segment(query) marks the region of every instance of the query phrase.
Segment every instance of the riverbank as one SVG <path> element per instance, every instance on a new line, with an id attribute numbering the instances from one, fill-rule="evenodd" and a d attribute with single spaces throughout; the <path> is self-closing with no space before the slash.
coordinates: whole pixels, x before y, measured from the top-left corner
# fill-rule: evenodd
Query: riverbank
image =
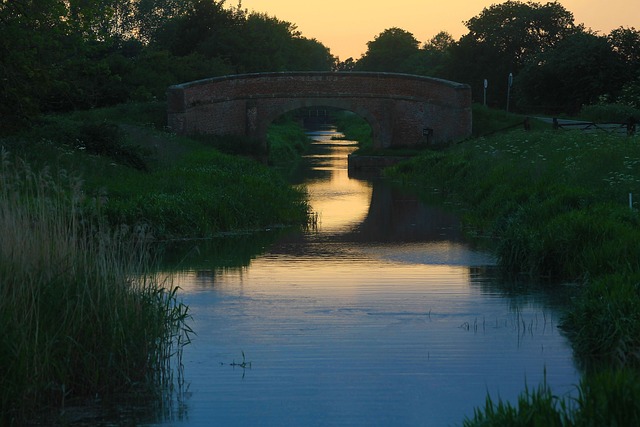
<path id="1" fill-rule="evenodd" d="M 156 276 L 149 243 L 157 240 L 190 237 L 201 237 L 274 227 L 306 226 L 309 216 L 305 190 L 290 186 L 279 172 L 251 158 L 258 152 L 247 142 L 228 138 L 184 139 L 161 130 L 165 107 L 150 103 L 43 118 L 27 132 L 1 139 L 0 190 L 0 315 L 5 333 L 0 340 L 0 425 L 21 425 L 26 422 L 67 423 L 75 421 L 74 407 L 96 406 L 106 398 L 123 392 L 159 400 L 179 387 L 181 351 L 191 333 L 188 308 L 180 302 L 177 288 Z M 285 164 L 294 151 L 303 149 L 303 130 L 293 123 L 278 123 L 269 141 L 275 149 L 269 162 Z M 285 146 L 292 141 L 281 134 L 299 135 L 293 148 Z M 91 418 L 99 415 L 83 409 L 81 416 Z"/>
<path id="2" fill-rule="evenodd" d="M 98 202 L 91 207 L 96 215 L 106 217 L 110 224 L 144 225 L 155 239 L 209 237 L 222 233 L 291 226 L 304 226 L 310 217 L 304 189 L 291 187 L 280 172 L 267 166 L 264 161 L 280 166 L 295 162 L 295 154 L 304 149 L 304 130 L 292 121 L 284 121 L 273 126 L 270 132 L 270 151 L 267 155 L 256 143 L 233 137 L 202 136 L 195 138 L 181 137 L 163 130 L 165 105 L 148 103 L 123 105 L 112 108 L 43 118 L 26 133 L 4 139 L 1 143 L 13 154 L 24 159 L 36 167 L 48 167 L 54 170 L 66 170 L 81 175 L 86 196 Z"/>
<path id="3" fill-rule="evenodd" d="M 580 390 L 589 407 L 578 405 L 577 409 L 554 398 L 546 413 L 568 411 L 571 419 L 577 420 L 591 410 L 608 426 L 616 419 L 619 425 L 633 425 L 627 421 L 640 419 L 639 390 L 621 378 L 637 375 L 640 366 L 640 261 L 637 256 L 640 236 L 640 218 L 634 196 L 640 195 L 640 141 L 637 137 L 623 137 L 601 133 L 589 134 L 576 131 L 516 130 L 467 141 L 444 151 L 424 153 L 389 170 L 387 176 L 413 186 L 424 197 L 453 204 L 464 216 L 468 234 L 492 242 L 504 273 L 512 279 L 523 282 L 543 280 L 550 286 L 573 282 L 584 290 L 568 311 L 562 326 L 572 343 L 576 357 L 586 374 Z M 473 421 L 465 425 L 486 425 L 486 416 L 495 423 L 508 412 L 519 413 L 501 402 L 488 404 Z M 517 407 L 521 414 L 533 408 L 551 394 L 527 391 Z M 612 396 L 620 396 L 618 409 L 608 399 Z M 556 425 L 586 425 L 577 423 Z"/>

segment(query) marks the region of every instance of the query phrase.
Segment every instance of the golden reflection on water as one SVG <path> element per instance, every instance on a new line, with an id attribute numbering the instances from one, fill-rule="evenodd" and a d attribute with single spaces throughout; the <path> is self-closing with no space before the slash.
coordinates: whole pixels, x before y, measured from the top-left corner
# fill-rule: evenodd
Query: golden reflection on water
<path id="1" fill-rule="evenodd" d="M 468 293 L 469 266 L 410 264 L 374 258 L 365 258 L 353 253 L 342 259 L 319 259 L 313 256 L 269 255 L 255 259 L 248 268 L 181 272 L 176 278 L 183 293 L 195 293 L 214 288 L 220 291 L 236 292 L 240 290 L 246 295 L 252 293 L 278 295 L 309 295 L 333 297 L 357 294 L 414 293 L 425 292 Z"/>
<path id="2" fill-rule="evenodd" d="M 313 211 L 319 214 L 319 226 L 322 230 L 333 231 L 342 230 L 361 223 L 366 217 L 372 193 L 371 187 L 366 182 L 349 179 L 347 170 L 340 170 L 334 172 L 328 181 L 317 181 L 309 183 L 307 187 L 310 197 L 310 204 Z M 327 191 L 328 187 L 332 191 Z"/>
<path id="3" fill-rule="evenodd" d="M 372 185 L 368 182 L 349 178 L 347 156 L 356 149 L 356 141 L 332 141 L 332 151 L 328 153 L 311 154 L 305 157 L 313 162 L 315 170 L 324 171 L 331 171 L 318 179 L 309 181 L 306 185 L 310 197 L 309 202 L 313 211 L 319 214 L 319 226 L 321 230 L 328 231 L 346 230 L 360 223 L 366 218 L 372 195 Z M 329 136 L 320 134 L 313 137 L 321 144 L 330 140 Z"/>

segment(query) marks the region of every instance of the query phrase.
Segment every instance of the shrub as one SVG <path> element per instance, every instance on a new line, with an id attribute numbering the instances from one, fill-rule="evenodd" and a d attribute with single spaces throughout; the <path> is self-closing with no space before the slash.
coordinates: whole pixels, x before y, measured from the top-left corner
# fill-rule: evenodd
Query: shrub
<path id="1" fill-rule="evenodd" d="M 579 115 L 582 118 L 586 120 L 598 123 L 604 123 L 608 122 L 617 123 L 626 123 L 630 117 L 635 117 L 636 121 L 640 121 L 640 109 L 624 104 L 596 104 L 583 107 Z"/>

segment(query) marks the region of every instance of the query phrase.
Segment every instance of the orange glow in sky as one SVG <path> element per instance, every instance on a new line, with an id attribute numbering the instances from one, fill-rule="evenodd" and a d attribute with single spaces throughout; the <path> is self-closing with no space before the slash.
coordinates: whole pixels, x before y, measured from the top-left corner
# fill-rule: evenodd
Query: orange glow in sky
<path id="1" fill-rule="evenodd" d="M 481 13 L 484 8 L 502 2 L 482 0 L 404 0 L 358 2 L 345 0 L 242 0 L 242 9 L 264 13 L 295 24 L 304 37 L 317 39 L 331 50 L 332 54 L 344 60 L 350 57 L 357 59 L 366 51 L 366 43 L 388 28 L 397 27 L 412 33 L 421 44 L 428 41 L 440 31 L 448 31 L 456 40 L 468 31 L 463 22 Z M 605 34 L 618 27 L 634 27 L 640 30 L 640 3 L 636 0 L 559 0 L 565 9 L 574 14 L 575 22 L 600 33 Z M 236 7 L 236 0 L 227 0 L 227 5 Z M 539 3 L 546 4 L 547 0 L 540 0 Z"/>

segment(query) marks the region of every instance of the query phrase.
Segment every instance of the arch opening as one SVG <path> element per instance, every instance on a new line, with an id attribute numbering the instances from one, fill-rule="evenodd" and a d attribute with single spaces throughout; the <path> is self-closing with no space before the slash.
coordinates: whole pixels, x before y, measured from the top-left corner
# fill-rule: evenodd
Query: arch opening
<path id="1" fill-rule="evenodd" d="M 367 120 L 350 110 L 318 104 L 314 106 L 307 106 L 286 111 L 273 119 L 266 127 L 265 148 L 271 159 L 294 158 L 293 153 L 287 152 L 293 150 L 299 154 L 307 148 L 308 141 L 307 132 L 319 132 L 346 131 L 345 139 L 358 142 L 358 147 L 372 146 L 372 128 Z M 305 134 L 300 133 L 301 128 L 305 130 Z"/>

